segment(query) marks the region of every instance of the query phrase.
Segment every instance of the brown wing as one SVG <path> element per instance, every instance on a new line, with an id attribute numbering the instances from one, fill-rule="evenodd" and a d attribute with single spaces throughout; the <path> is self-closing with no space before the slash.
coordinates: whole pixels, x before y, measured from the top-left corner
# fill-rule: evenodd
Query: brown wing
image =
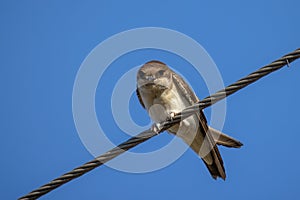
<path id="1" fill-rule="evenodd" d="M 194 92 L 181 76 L 173 72 L 173 79 L 177 86 L 179 87 L 182 92 L 183 90 L 184 95 L 183 95 L 186 100 L 192 105 L 200 101 Z M 201 109 L 200 114 L 201 118 L 207 123 L 206 117 L 205 116 L 202 110 Z"/>
<path id="2" fill-rule="evenodd" d="M 204 121 L 201 114 L 197 114 L 197 116 L 199 120 L 200 133 L 205 133 L 205 135 L 202 135 L 205 137 L 205 141 L 203 142 L 207 142 L 209 147 L 211 148 L 211 150 L 207 155 L 207 156 L 203 158 L 202 159 L 214 179 L 218 178 L 216 177 L 221 177 L 224 181 L 226 177 L 225 169 L 224 167 L 222 158 L 217 146 L 210 132 L 209 131 L 207 123 L 205 122 Z M 211 163 L 206 162 L 206 157 L 208 157 L 208 159 L 212 159 L 214 161 Z"/>
<path id="3" fill-rule="evenodd" d="M 138 89 L 137 87 L 136 92 L 137 96 L 140 103 L 145 110 L 145 106 L 142 99 Z"/>
<path id="4" fill-rule="evenodd" d="M 225 180 L 226 176 L 222 158 L 218 149 L 217 145 L 216 145 L 212 136 L 209 131 L 206 118 L 202 110 L 197 114 L 197 118 L 199 119 L 199 127 L 200 131 L 196 134 L 202 134 L 202 136 L 195 137 L 194 141 L 192 142 L 191 147 L 198 154 L 202 145 L 199 137 L 204 138 L 206 138 L 202 142 L 206 142 L 206 146 L 207 144 L 211 150 L 207 155 L 203 158 L 202 159 L 207 167 L 213 178 L 216 179 L 217 177 L 221 177 Z M 173 73 L 173 79 L 177 87 L 182 91 L 184 95 L 183 95 L 186 99 L 191 105 L 199 101 L 198 97 L 195 94 L 191 88 L 186 83 L 183 78 L 174 72 Z M 212 162 L 207 162 L 208 160 L 211 161 L 212 159 Z"/>

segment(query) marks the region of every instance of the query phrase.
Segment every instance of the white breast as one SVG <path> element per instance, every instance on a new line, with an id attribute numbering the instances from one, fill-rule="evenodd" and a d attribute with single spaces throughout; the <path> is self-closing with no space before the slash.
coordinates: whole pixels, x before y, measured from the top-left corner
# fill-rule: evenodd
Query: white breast
<path id="1" fill-rule="evenodd" d="M 170 113 L 177 113 L 181 111 L 185 108 L 190 105 L 178 90 L 177 87 L 171 87 L 173 88 L 164 92 L 159 96 L 155 97 L 153 100 L 152 105 L 148 105 L 148 112 L 153 121 L 158 122 L 164 121 L 168 117 Z"/>

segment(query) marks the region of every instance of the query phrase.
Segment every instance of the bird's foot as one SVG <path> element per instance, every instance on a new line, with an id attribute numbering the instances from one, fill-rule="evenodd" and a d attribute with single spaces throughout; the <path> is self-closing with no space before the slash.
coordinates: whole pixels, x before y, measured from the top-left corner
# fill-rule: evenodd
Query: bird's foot
<path id="1" fill-rule="evenodd" d="M 167 118 L 167 121 L 171 121 L 172 122 L 176 114 L 175 112 L 170 112 Z"/>
<path id="2" fill-rule="evenodd" d="M 151 127 L 151 131 L 157 134 L 158 135 L 161 131 L 163 127 L 162 123 L 154 123 Z"/>

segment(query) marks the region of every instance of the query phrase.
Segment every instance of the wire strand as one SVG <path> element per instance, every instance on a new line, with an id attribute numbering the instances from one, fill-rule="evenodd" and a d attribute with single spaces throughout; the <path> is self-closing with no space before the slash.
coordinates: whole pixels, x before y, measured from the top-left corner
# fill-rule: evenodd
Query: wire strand
<path id="1" fill-rule="evenodd" d="M 116 147 L 97 157 L 93 160 L 86 163 L 59 177 L 31 192 L 26 195 L 19 198 L 19 200 L 23 200 L 36 199 L 62 185 L 96 168 L 126 151 L 136 146 L 157 135 L 177 123 L 202 109 L 210 106 L 232 94 L 254 82 L 263 77 L 281 68 L 286 65 L 291 65 L 289 64 L 300 57 L 300 48 L 292 52 L 269 64 L 265 66 L 232 84 L 225 88 L 210 96 L 205 98 L 197 103 L 193 105 L 188 107 L 181 112 L 176 114 L 172 119 L 169 119 L 162 123 L 157 126 L 159 130 L 155 131 L 149 129 L 141 133 L 136 136 L 129 139 Z"/>

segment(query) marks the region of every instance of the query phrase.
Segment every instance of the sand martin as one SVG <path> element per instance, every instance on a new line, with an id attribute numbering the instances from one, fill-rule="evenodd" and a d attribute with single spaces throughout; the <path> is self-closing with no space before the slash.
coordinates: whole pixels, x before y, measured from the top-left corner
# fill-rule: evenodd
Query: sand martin
<path id="1" fill-rule="evenodd" d="M 155 122 L 161 122 L 181 111 L 185 108 L 198 102 L 199 99 L 189 85 L 185 82 L 183 78 L 172 70 L 165 64 L 159 61 L 150 61 L 143 65 L 139 70 L 137 74 L 137 95 L 141 104 L 147 111 L 151 118 Z M 225 180 L 226 176 L 222 158 L 218 149 L 217 145 L 222 145 L 228 147 L 238 148 L 242 146 L 242 143 L 227 135 L 209 126 L 208 126 L 206 118 L 201 109 L 198 113 L 193 115 L 185 119 L 179 124 L 175 125 L 167 130 L 169 132 L 183 139 L 185 143 L 191 147 L 195 153 L 201 157 L 208 169 L 214 179 L 219 177 Z"/>

